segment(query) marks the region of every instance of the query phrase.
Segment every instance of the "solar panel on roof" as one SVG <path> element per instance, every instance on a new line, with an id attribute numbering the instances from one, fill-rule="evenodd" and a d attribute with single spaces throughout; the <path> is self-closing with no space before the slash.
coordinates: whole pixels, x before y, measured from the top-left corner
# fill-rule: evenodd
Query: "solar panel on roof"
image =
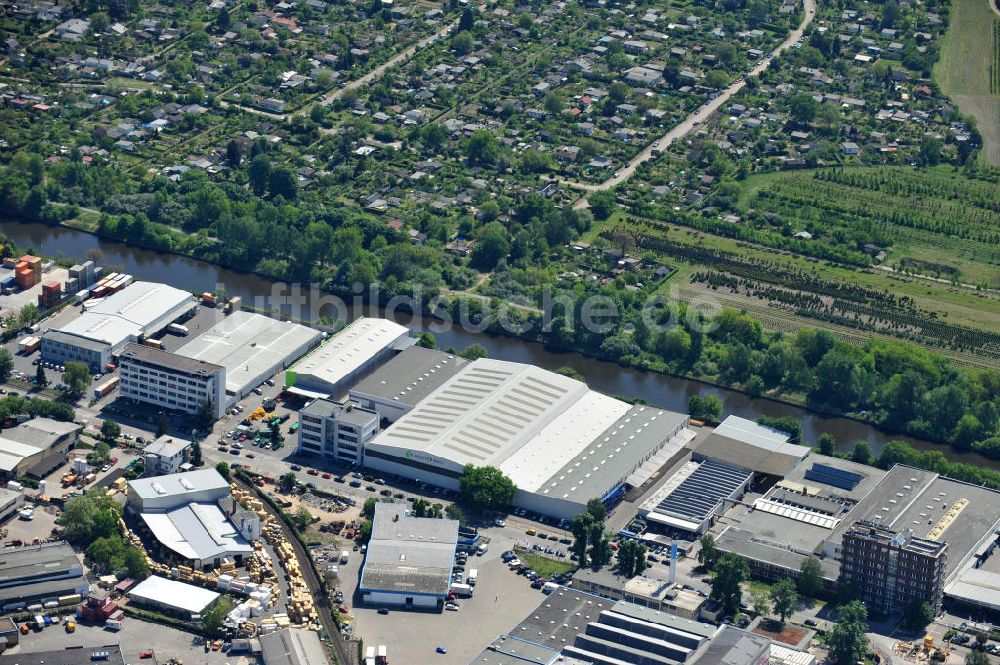
<path id="1" fill-rule="evenodd" d="M 812 480 L 836 487 L 841 489 L 852 490 L 858 485 L 863 478 L 861 474 L 837 468 L 821 463 L 815 463 L 810 469 L 806 471 L 804 478 L 808 480 Z"/>
<path id="2" fill-rule="evenodd" d="M 718 461 L 709 459 L 704 461 L 667 496 L 658 504 L 656 511 L 685 517 L 700 521 L 709 516 L 720 501 L 732 495 L 750 478 L 750 472 Z"/>

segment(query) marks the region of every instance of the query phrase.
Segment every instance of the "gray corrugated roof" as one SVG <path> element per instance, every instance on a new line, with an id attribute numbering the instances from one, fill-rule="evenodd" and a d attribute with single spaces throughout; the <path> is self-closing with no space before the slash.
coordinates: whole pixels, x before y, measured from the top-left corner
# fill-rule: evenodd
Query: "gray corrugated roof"
<path id="1" fill-rule="evenodd" d="M 688 415 L 657 409 L 649 406 L 635 405 L 599 436 L 583 451 L 550 478 L 539 488 L 538 493 L 548 496 L 562 497 L 566 493 L 568 499 L 587 500 L 598 497 L 627 476 L 677 429 L 687 421 Z M 575 481 L 579 484 L 569 487 Z"/>
<path id="2" fill-rule="evenodd" d="M 808 448 L 786 444 L 778 449 L 764 447 L 718 434 L 713 432 L 694 451 L 696 455 L 714 459 L 758 472 L 782 477 L 808 453 Z"/>
<path id="3" fill-rule="evenodd" d="M 375 509 L 371 538 L 368 545 L 359 588 L 366 590 L 376 590 L 443 595 L 448 593 L 453 562 L 458 539 L 458 521 L 449 519 L 417 518 L 406 515 L 408 504 L 378 503 Z"/>
<path id="4" fill-rule="evenodd" d="M 264 665 L 329 665 L 330 661 L 328 657 L 327 650 L 323 645 L 317 633 L 301 629 L 286 629 L 259 636 L 259 642 Z"/>
<path id="5" fill-rule="evenodd" d="M 435 350 L 414 346 L 405 350 L 352 388 L 350 392 L 368 395 L 409 405 L 415 405 L 457 373 L 469 362 L 465 358 Z"/>
<path id="6" fill-rule="evenodd" d="M 6 655 L 0 655 L 0 665 L 80 665 L 91 662 L 91 654 L 99 652 L 108 652 L 108 658 L 99 662 L 105 665 L 124 665 L 125 661 L 121 648 L 118 644 L 110 644 L 101 646 L 74 647 L 61 650 L 30 652 L 20 651 L 16 654 Z"/>
<path id="7" fill-rule="evenodd" d="M 62 569 L 67 569 L 81 566 L 80 561 L 69 544 L 62 542 L 32 546 L 5 548 L 0 551 L 0 585 L 9 585 L 23 578 L 50 575 L 55 574 Z"/>

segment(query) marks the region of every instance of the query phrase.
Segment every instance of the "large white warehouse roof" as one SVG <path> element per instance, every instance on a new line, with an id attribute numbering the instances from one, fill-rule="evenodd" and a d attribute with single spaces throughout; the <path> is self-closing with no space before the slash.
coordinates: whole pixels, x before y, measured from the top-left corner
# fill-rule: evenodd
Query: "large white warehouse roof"
<path id="1" fill-rule="evenodd" d="M 151 328 L 160 323 L 165 325 L 181 314 L 187 305 L 195 306 L 191 293 L 164 284 L 152 282 L 135 282 L 105 299 L 59 330 L 64 333 L 90 339 L 102 341 L 114 346 L 129 338 L 152 332 Z M 164 320 L 164 314 L 172 314 L 168 319 Z"/>
<path id="2" fill-rule="evenodd" d="M 342 380 L 361 368 L 376 355 L 397 343 L 401 338 L 409 335 L 408 328 L 386 319 L 361 317 L 337 333 L 313 352 L 289 369 L 291 383 L 298 377 L 336 387 Z"/>
<path id="3" fill-rule="evenodd" d="M 367 445 L 368 449 L 458 471 L 467 464 L 496 466 L 522 490 L 558 498 L 573 499 L 606 490 L 611 483 L 628 474 L 686 422 L 686 416 L 644 406 L 634 406 L 588 389 L 585 383 L 529 365 L 484 359 L 469 364 Z"/>
<path id="4" fill-rule="evenodd" d="M 270 374 L 294 360 L 318 340 L 320 332 L 292 322 L 282 321 L 250 312 L 237 311 L 222 320 L 207 331 L 178 350 L 179 355 L 220 365 L 226 368 L 226 391 L 240 395 L 248 384 L 264 374 Z"/>

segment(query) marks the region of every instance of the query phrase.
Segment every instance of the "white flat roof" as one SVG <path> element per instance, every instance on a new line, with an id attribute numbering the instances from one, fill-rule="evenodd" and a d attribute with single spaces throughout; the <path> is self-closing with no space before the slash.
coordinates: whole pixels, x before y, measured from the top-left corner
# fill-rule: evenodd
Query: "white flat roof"
<path id="1" fill-rule="evenodd" d="M 282 321 L 250 312 L 236 311 L 175 352 L 179 355 L 223 366 L 226 370 L 226 391 L 237 395 L 252 381 L 266 373 L 270 374 L 293 361 L 320 338 L 320 332 L 292 322 Z"/>
<path id="2" fill-rule="evenodd" d="M 164 545 L 186 559 L 197 560 L 208 560 L 221 556 L 237 554 L 249 554 L 253 548 L 217 505 L 208 503 L 193 503 L 162 513 L 141 513 L 141 517 L 157 539 Z"/>
<path id="3" fill-rule="evenodd" d="M 788 442 L 789 436 L 782 432 L 759 424 L 744 418 L 730 415 L 714 430 L 714 434 L 724 436 L 753 445 L 770 449 L 779 449 Z"/>
<path id="4" fill-rule="evenodd" d="M 467 464 L 499 466 L 561 413 L 590 391 L 582 382 L 528 365 L 480 358 L 469 364 L 465 369 L 441 386 L 385 431 L 376 436 L 370 445 L 400 447 L 447 459 L 460 466 Z M 580 434 L 566 431 L 567 439 L 579 438 Z"/>
<path id="5" fill-rule="evenodd" d="M 333 336 L 313 352 L 289 369 L 297 375 L 313 377 L 317 380 L 334 385 L 360 367 L 379 352 L 395 343 L 401 336 L 408 335 L 408 328 L 386 319 L 361 317 Z"/>
<path id="6" fill-rule="evenodd" d="M 141 498 L 158 498 L 214 489 L 229 489 L 229 484 L 218 472 L 215 468 L 207 468 L 198 470 L 129 481 L 130 488 Z"/>
<path id="7" fill-rule="evenodd" d="M 16 441 L 0 436 L 0 470 L 11 472 L 25 459 L 41 452 L 43 448 L 34 446 Z"/>
<path id="8" fill-rule="evenodd" d="M 629 410 L 630 405 L 594 391 L 589 391 L 547 424 L 534 436 L 529 445 L 523 445 L 503 462 L 500 468 L 520 489 L 533 492 L 537 490 L 558 471 L 584 450 Z"/>
<path id="9" fill-rule="evenodd" d="M 153 575 L 149 577 L 127 592 L 130 597 L 148 600 L 167 606 L 183 610 L 193 614 L 199 614 L 219 597 L 219 593 L 193 585 Z"/>
<path id="10" fill-rule="evenodd" d="M 193 296 L 189 293 L 164 284 L 152 282 L 136 282 L 110 296 L 58 330 L 64 333 L 101 341 L 114 346 L 129 338 L 149 332 L 148 327 L 157 321 L 164 314 L 189 302 L 193 306 Z"/>

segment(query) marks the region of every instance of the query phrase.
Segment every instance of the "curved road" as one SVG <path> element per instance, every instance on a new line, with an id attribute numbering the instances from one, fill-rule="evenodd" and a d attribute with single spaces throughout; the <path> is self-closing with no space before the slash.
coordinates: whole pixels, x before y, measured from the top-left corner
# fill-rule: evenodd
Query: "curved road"
<path id="1" fill-rule="evenodd" d="M 668 146 L 674 141 L 685 136 L 702 123 L 745 86 L 745 79 L 741 78 L 722 91 L 715 98 L 710 100 L 689 115 L 680 123 L 672 128 L 657 140 L 651 143 L 610 178 L 598 184 L 581 183 L 573 181 L 561 181 L 563 184 L 589 192 L 606 190 L 614 187 L 629 179 L 639 165 L 652 158 L 653 150 Z M 775 58 L 798 41 L 815 16 L 816 0 L 804 0 L 805 15 L 799 26 L 790 32 L 787 38 L 760 62 L 748 72 L 747 76 L 758 75 L 767 69 Z M 577 209 L 587 207 L 586 194 L 573 205 Z"/>

